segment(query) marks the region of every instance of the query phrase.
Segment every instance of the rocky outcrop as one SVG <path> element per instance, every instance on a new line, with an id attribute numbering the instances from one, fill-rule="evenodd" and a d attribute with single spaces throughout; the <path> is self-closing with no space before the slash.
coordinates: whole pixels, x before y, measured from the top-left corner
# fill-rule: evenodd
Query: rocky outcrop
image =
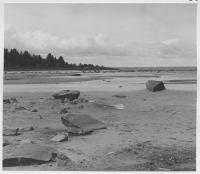
<path id="1" fill-rule="evenodd" d="M 160 91 L 164 90 L 165 88 L 164 83 L 161 81 L 157 81 L 149 80 L 148 82 L 147 80 L 146 87 L 147 89 L 153 92 Z"/>
<path id="2" fill-rule="evenodd" d="M 77 114 L 73 113 L 75 114 L 66 114 L 66 115 L 61 117 L 61 120 L 65 127 L 67 127 L 68 132 L 70 132 L 78 134 L 86 134 L 99 129 L 105 129 L 106 127 L 107 126 L 103 123 L 97 120 L 89 115 L 81 114 Z"/>
<path id="3" fill-rule="evenodd" d="M 80 91 L 76 90 L 64 90 L 59 92 L 58 92 L 54 94 L 53 95 L 54 98 L 57 99 L 63 99 L 63 100 L 67 98 L 69 101 L 72 101 L 78 98 L 80 94 Z"/>

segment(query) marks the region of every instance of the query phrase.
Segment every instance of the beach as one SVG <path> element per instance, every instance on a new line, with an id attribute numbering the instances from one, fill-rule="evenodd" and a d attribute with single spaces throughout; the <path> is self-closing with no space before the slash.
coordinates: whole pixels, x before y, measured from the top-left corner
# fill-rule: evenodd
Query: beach
<path id="1" fill-rule="evenodd" d="M 39 165 L 17 166 L 4 167 L 3 170 L 53 170 L 57 171 L 64 170 L 97 171 L 179 171 L 196 170 L 196 113 L 197 91 L 197 71 L 172 71 L 165 70 L 161 71 L 137 71 L 133 72 L 117 71 L 93 71 L 89 72 L 77 71 L 19 72 L 8 72 L 4 74 L 3 99 L 17 98 L 18 103 L 6 104 L 3 105 L 3 126 L 12 127 L 19 127 L 32 126 L 35 130 L 25 132 L 17 136 L 3 136 L 11 143 L 10 147 L 13 148 L 19 144 L 24 140 L 30 140 L 36 144 L 49 146 L 54 148 L 66 155 L 73 162 L 69 165 L 61 166 L 54 162 L 47 163 Z M 73 113 L 88 114 L 106 125 L 106 129 L 102 129 L 96 130 L 86 135 L 75 135 L 69 134 L 68 141 L 62 142 L 55 142 L 50 140 L 58 133 L 66 131 L 66 127 L 62 124 L 60 110 L 65 107 L 68 107 L 68 113 Z M 74 104 L 64 103 L 60 100 L 56 100 L 52 95 L 57 92 L 64 90 L 80 90 L 80 98 L 86 99 L 90 102 Z M 166 90 L 155 92 L 151 92 L 146 89 L 146 82 L 149 80 L 155 80 L 164 82 Z M 23 107 L 23 110 L 12 110 L 17 107 Z M 123 96 L 124 97 L 116 97 L 116 95 Z M 31 112 L 36 109 L 38 112 Z M 76 76 L 72 74 L 80 74 Z"/>

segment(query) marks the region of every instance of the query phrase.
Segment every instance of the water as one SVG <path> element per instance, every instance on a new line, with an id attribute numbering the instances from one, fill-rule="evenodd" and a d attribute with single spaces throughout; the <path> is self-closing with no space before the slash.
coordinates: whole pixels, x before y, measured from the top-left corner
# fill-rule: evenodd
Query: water
<path id="1" fill-rule="evenodd" d="M 20 84 L 4 85 L 3 92 L 55 92 L 68 89 L 74 90 L 87 91 L 121 91 L 144 90 L 146 87 L 145 83 L 149 80 L 155 80 L 164 81 L 166 89 L 174 90 L 197 91 L 197 84 L 195 84 L 197 77 L 197 71 L 184 70 L 186 71 L 172 71 L 150 72 L 126 72 L 104 73 L 82 73 L 82 76 L 73 77 L 71 76 L 66 76 L 66 78 L 80 78 L 80 80 L 89 76 L 97 77 L 101 76 L 102 77 L 112 78 L 104 81 L 102 79 L 89 81 L 75 82 L 56 84 Z M 169 80 L 181 80 L 181 84 L 166 82 Z M 192 80 L 191 83 L 187 81 L 184 80 Z"/>

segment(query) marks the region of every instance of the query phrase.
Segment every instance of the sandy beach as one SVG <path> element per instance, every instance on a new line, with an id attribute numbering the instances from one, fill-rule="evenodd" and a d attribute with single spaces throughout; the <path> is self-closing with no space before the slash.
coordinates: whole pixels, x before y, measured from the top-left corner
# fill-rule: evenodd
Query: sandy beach
<path id="1" fill-rule="evenodd" d="M 18 128 L 32 126 L 35 130 L 24 132 L 16 136 L 3 136 L 12 144 L 3 148 L 14 148 L 26 139 L 37 144 L 52 147 L 65 154 L 72 162 L 65 166 L 61 166 L 54 162 L 38 165 L 18 166 L 4 167 L 3 170 L 55 170 L 108 171 L 175 171 L 196 170 L 196 103 L 197 97 L 196 72 L 159 72 L 161 73 L 153 72 L 90 72 L 86 73 L 80 72 L 48 72 L 42 73 L 36 72 L 18 73 L 16 72 L 4 74 L 4 91 L 3 95 L 4 99 L 16 98 L 19 103 L 4 104 L 3 109 L 3 126 Z M 69 141 L 61 142 L 57 142 L 51 141 L 51 138 L 61 132 L 65 132 L 66 128 L 61 121 L 62 114 L 57 113 L 64 107 L 68 107 L 68 113 L 75 113 L 88 114 L 106 125 L 107 129 L 100 129 L 86 135 L 78 135 L 69 134 Z M 60 99 L 54 99 L 52 95 L 60 90 L 80 90 L 80 97 L 89 100 L 87 103 L 75 104 L 62 103 Z M 146 89 L 146 82 L 149 80 L 158 80 L 164 82 L 166 90 L 158 92 L 151 92 Z M 75 73 L 79 73 L 82 76 L 70 76 Z M 12 109 L 18 107 L 25 108 L 20 110 Z M 124 95 L 124 97 L 117 97 L 113 95 Z M 36 109 L 38 112 L 31 112 Z"/>

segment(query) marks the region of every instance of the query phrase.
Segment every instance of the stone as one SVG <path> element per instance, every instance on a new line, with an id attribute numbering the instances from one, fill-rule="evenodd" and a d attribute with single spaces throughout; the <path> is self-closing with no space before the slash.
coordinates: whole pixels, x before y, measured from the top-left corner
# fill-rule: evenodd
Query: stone
<path id="1" fill-rule="evenodd" d="M 38 112 L 37 109 L 33 109 L 33 110 L 30 111 L 32 112 Z"/>
<path id="2" fill-rule="evenodd" d="M 30 126 L 25 126 L 27 127 L 19 128 L 18 132 L 22 133 L 20 132 L 27 132 L 35 130 L 34 129 L 34 127 Z"/>
<path id="3" fill-rule="evenodd" d="M 65 99 L 66 98 L 70 101 L 72 101 L 78 98 L 80 94 L 80 91 L 76 90 L 65 90 L 58 92 L 54 94 L 53 95 L 54 98 L 57 99 Z"/>
<path id="4" fill-rule="evenodd" d="M 59 133 L 59 134 L 55 136 L 50 140 L 59 142 L 68 141 L 68 133 Z"/>
<path id="5" fill-rule="evenodd" d="M 11 144 L 6 138 L 3 138 L 3 147 L 8 145 Z"/>
<path id="6" fill-rule="evenodd" d="M 3 136 L 16 136 L 18 132 L 19 128 L 3 127 Z"/>
<path id="7" fill-rule="evenodd" d="M 81 76 L 81 74 L 73 74 L 70 76 Z"/>
<path id="8" fill-rule="evenodd" d="M 75 101 L 71 101 L 67 104 L 75 105 L 78 104 L 77 100 L 73 100 Z"/>
<path id="9" fill-rule="evenodd" d="M 61 117 L 61 120 L 65 127 L 67 127 L 68 132 L 71 132 L 77 134 L 86 134 L 94 131 L 100 129 L 105 129 L 106 127 L 107 126 L 103 123 L 94 118 L 89 115 L 76 113 L 69 113 L 71 114 L 67 114 Z"/>
<path id="10" fill-rule="evenodd" d="M 58 166 L 60 166 L 64 167 L 68 166 L 68 164 L 72 162 L 67 156 L 61 153 L 60 152 L 57 156 L 56 161 Z"/>
<path id="11" fill-rule="evenodd" d="M 127 95 L 119 94 L 115 94 L 117 95 L 113 95 L 112 97 L 121 98 L 125 98 L 126 96 Z"/>
<path id="12" fill-rule="evenodd" d="M 81 105 L 76 108 L 81 109 L 84 107 Z"/>
<path id="13" fill-rule="evenodd" d="M 21 106 L 18 106 L 11 109 L 11 110 L 15 112 L 16 111 L 20 111 L 27 110 L 25 107 Z"/>
<path id="14" fill-rule="evenodd" d="M 43 146 L 36 144 L 26 143 L 21 145 L 16 146 L 13 148 L 6 148 L 10 146 L 8 146 L 4 148 L 3 155 L 3 167 L 22 166 L 36 164 L 42 164 L 50 162 L 55 161 L 57 156 L 58 152 L 57 150 L 51 147 L 47 146 Z"/>
<path id="15" fill-rule="evenodd" d="M 12 102 L 8 99 L 3 99 L 3 104 L 10 104 Z"/>
<path id="16" fill-rule="evenodd" d="M 151 91 L 153 92 L 160 91 L 164 90 L 165 88 L 164 83 L 161 81 L 148 80 L 146 84 L 146 88 Z"/>
<path id="17" fill-rule="evenodd" d="M 18 103 L 17 99 L 16 98 L 12 98 L 10 99 L 11 103 Z"/>
<path id="18" fill-rule="evenodd" d="M 20 141 L 21 146 L 23 144 L 30 143 L 28 144 L 32 144 L 36 143 L 32 140 L 28 139 L 23 139 L 25 140 Z"/>
<path id="19" fill-rule="evenodd" d="M 72 101 L 69 101 L 68 104 L 74 105 L 80 103 L 86 103 L 90 101 L 88 100 L 83 98 L 79 98 Z"/>
<path id="20" fill-rule="evenodd" d="M 64 114 L 68 113 L 68 109 L 69 108 L 65 107 L 59 111 L 58 110 L 58 114 Z"/>

